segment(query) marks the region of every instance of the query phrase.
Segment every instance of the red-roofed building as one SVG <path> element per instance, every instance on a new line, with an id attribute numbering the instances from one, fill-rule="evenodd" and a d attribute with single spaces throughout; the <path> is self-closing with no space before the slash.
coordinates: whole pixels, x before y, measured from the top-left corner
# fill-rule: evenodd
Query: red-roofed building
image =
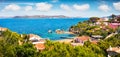
<path id="1" fill-rule="evenodd" d="M 113 29 L 115 29 L 119 27 L 120 25 L 120 23 L 109 23 L 109 27 Z"/>
<path id="2" fill-rule="evenodd" d="M 92 42 L 91 40 L 91 43 L 96 44 L 99 42 L 97 40 L 93 40 Z"/>
<path id="3" fill-rule="evenodd" d="M 111 47 L 111 46 L 106 50 L 107 52 L 109 57 L 119 54 L 120 54 L 120 47 Z"/>
<path id="4" fill-rule="evenodd" d="M 35 44 L 35 46 L 37 49 L 38 50 L 44 50 L 45 49 L 45 45 L 42 43 L 37 43 L 39 44 Z"/>
<path id="5" fill-rule="evenodd" d="M 0 27 L 0 31 L 6 31 L 8 29 L 6 28 Z"/>
<path id="6" fill-rule="evenodd" d="M 89 41 L 90 39 L 90 37 L 86 36 L 83 36 L 75 38 L 75 42 L 78 43 L 82 43 L 83 45 L 85 41 Z"/>
<path id="7" fill-rule="evenodd" d="M 7 31 L 7 28 L 0 27 L 0 37 L 2 34 L 2 32 Z"/>
<path id="8" fill-rule="evenodd" d="M 31 44 L 35 44 L 34 45 L 37 49 L 38 51 L 46 49 L 45 48 L 45 42 L 46 40 L 41 38 L 40 36 L 33 34 L 29 34 L 29 40 L 33 43 Z"/>

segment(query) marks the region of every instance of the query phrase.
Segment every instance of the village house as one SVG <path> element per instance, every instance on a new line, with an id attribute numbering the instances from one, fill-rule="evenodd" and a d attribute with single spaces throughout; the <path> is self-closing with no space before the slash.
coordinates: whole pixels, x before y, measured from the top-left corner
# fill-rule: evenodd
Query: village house
<path id="1" fill-rule="evenodd" d="M 100 41 L 96 40 L 91 40 L 92 45 L 93 44 L 96 44 Z"/>
<path id="2" fill-rule="evenodd" d="M 35 48 L 36 47 L 38 51 L 46 49 L 45 48 L 44 42 L 43 44 L 41 43 L 37 43 L 39 44 L 35 44 Z"/>
<path id="3" fill-rule="evenodd" d="M 7 30 L 7 28 L 0 27 L 0 31 L 2 31 L 2 32 Z"/>
<path id="4" fill-rule="evenodd" d="M 120 25 L 120 16 L 116 16 L 109 24 L 109 27 L 113 29 L 115 29 L 119 27 Z"/>
<path id="5" fill-rule="evenodd" d="M 31 34 L 29 34 L 29 39 L 36 48 L 38 51 L 46 49 L 45 48 L 45 39 L 43 39 L 37 35 Z"/>
<path id="6" fill-rule="evenodd" d="M 91 38 L 94 39 L 99 40 L 100 39 L 104 37 L 100 35 L 92 35 Z"/>
<path id="7" fill-rule="evenodd" d="M 120 47 L 111 47 L 111 46 L 106 50 L 108 54 L 108 57 L 114 56 L 115 55 L 120 54 Z"/>
<path id="8" fill-rule="evenodd" d="M 113 23 L 109 23 L 109 27 L 113 29 L 115 29 L 119 27 L 120 25 L 120 23 L 115 22 Z"/>
<path id="9" fill-rule="evenodd" d="M 103 38 L 103 36 L 99 35 L 91 35 L 91 43 L 96 44 L 100 41 L 99 40 Z"/>
<path id="10" fill-rule="evenodd" d="M 7 28 L 6 28 L 0 27 L 0 37 L 2 33 L 3 32 L 7 30 Z"/>
<path id="11" fill-rule="evenodd" d="M 98 20 L 97 21 L 95 24 L 97 25 L 101 25 L 102 24 L 107 26 L 108 24 L 108 20 L 110 19 L 106 18 L 101 18 Z"/>
<path id="12" fill-rule="evenodd" d="M 73 44 L 72 42 L 71 45 L 76 46 L 82 45 L 80 46 L 84 45 L 84 42 L 89 41 L 91 41 L 89 36 L 80 36 L 82 37 L 77 37 L 73 40 Z"/>

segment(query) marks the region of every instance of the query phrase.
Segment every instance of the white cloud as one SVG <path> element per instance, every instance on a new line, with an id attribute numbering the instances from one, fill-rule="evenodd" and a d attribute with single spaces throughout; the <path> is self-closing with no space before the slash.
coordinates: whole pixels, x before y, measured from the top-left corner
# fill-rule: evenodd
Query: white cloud
<path id="1" fill-rule="evenodd" d="M 110 9 L 108 5 L 102 4 L 104 5 L 101 5 L 97 8 L 100 10 L 106 12 L 110 11 Z"/>
<path id="2" fill-rule="evenodd" d="M 120 2 L 116 2 L 118 3 L 113 3 L 114 8 L 119 11 L 120 11 Z"/>
<path id="3" fill-rule="evenodd" d="M 77 10 L 84 11 L 89 9 L 90 8 L 89 4 L 77 5 L 79 4 L 74 4 L 73 7 Z"/>
<path id="4" fill-rule="evenodd" d="M 26 6 L 25 9 L 25 11 L 29 11 L 32 10 L 32 6 Z"/>
<path id="5" fill-rule="evenodd" d="M 60 7 L 61 8 L 64 10 L 69 11 L 71 10 L 69 6 L 64 4 L 61 4 Z"/>
<path id="6" fill-rule="evenodd" d="M 5 6 L 6 7 L 2 10 L 5 11 L 7 10 L 16 11 L 21 9 L 21 7 L 15 4 L 12 4 Z"/>
<path id="7" fill-rule="evenodd" d="M 37 7 L 36 10 L 43 11 L 48 11 L 52 8 L 52 4 L 45 3 L 41 2 L 43 3 L 37 3 L 36 6 Z"/>

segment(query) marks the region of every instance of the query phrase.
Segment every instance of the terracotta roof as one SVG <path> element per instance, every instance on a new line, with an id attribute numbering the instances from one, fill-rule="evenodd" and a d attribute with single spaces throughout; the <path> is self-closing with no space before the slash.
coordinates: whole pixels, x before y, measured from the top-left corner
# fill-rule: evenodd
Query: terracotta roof
<path id="1" fill-rule="evenodd" d="M 34 37 L 34 34 L 29 34 L 29 37 Z"/>
<path id="2" fill-rule="evenodd" d="M 120 25 L 120 24 L 114 23 L 109 23 L 109 27 L 115 29 Z"/>
<path id="3" fill-rule="evenodd" d="M 108 48 L 107 51 L 113 51 L 119 53 L 120 53 L 120 47 L 110 47 L 112 48 Z"/>
<path id="4" fill-rule="evenodd" d="M 6 31 L 7 29 L 8 28 L 4 28 L 0 27 L 0 31 Z"/>
<path id="5" fill-rule="evenodd" d="M 40 38 L 40 36 L 33 34 L 29 34 L 30 39 L 32 37 Z"/>
<path id="6" fill-rule="evenodd" d="M 38 50 L 42 50 L 45 49 L 45 45 L 42 43 L 37 43 L 39 44 L 35 44 L 35 46 Z"/>
<path id="7" fill-rule="evenodd" d="M 39 36 L 34 34 L 29 34 L 29 40 L 38 40 L 43 39 Z"/>
<path id="8" fill-rule="evenodd" d="M 82 41 L 86 41 L 90 39 L 90 37 L 88 36 L 83 36 L 75 38 L 78 39 Z"/>
<path id="9" fill-rule="evenodd" d="M 111 23 L 109 24 L 116 25 L 120 25 L 120 23 Z"/>
<path id="10" fill-rule="evenodd" d="M 96 44 L 99 42 L 97 40 L 93 40 L 92 42 L 91 40 L 91 43 Z"/>

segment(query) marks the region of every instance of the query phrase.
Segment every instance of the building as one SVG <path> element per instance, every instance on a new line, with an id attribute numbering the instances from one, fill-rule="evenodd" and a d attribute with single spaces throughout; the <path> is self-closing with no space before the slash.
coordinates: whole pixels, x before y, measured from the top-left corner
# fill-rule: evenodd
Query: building
<path id="1" fill-rule="evenodd" d="M 2 32 L 7 31 L 7 28 L 0 27 L 0 37 L 2 34 Z"/>
<path id="2" fill-rule="evenodd" d="M 111 47 L 111 46 L 106 50 L 108 54 L 108 57 L 114 56 L 115 55 L 120 54 L 120 47 Z"/>
<path id="3" fill-rule="evenodd" d="M 103 38 L 103 36 L 99 35 L 92 35 L 92 38 L 97 39 Z"/>
<path id="4" fill-rule="evenodd" d="M 29 34 L 29 40 L 31 41 L 43 39 L 39 36 L 34 34 Z"/>
<path id="5" fill-rule="evenodd" d="M 99 18 L 101 19 L 97 20 L 96 25 L 100 25 L 103 24 L 107 26 L 108 24 L 109 19 L 107 18 Z"/>
<path id="6" fill-rule="evenodd" d="M 38 51 L 46 49 L 45 48 L 45 41 L 47 40 L 43 39 L 37 35 L 31 34 L 29 34 L 29 39 L 36 48 Z"/>
<path id="7" fill-rule="evenodd" d="M 120 23 L 109 23 L 109 27 L 113 29 L 115 29 L 119 27 L 120 25 Z"/>
<path id="8" fill-rule="evenodd" d="M 2 32 L 7 30 L 7 28 L 0 27 L 0 31 L 2 31 Z"/>
<path id="9" fill-rule="evenodd" d="M 93 44 L 97 44 L 99 42 L 96 40 L 92 40 L 91 43 Z"/>
<path id="10" fill-rule="evenodd" d="M 77 37 L 74 39 L 74 43 L 70 43 L 74 46 L 84 45 L 84 42 L 89 41 L 91 41 L 89 36 L 80 36 L 82 37 Z"/>
<path id="11" fill-rule="evenodd" d="M 87 36 L 82 36 L 80 37 L 75 38 L 75 42 L 78 43 L 84 43 L 84 42 L 89 40 L 91 38 Z"/>
<path id="12" fill-rule="evenodd" d="M 45 45 L 42 43 L 37 43 L 39 44 L 35 44 L 35 48 L 36 47 L 38 51 L 43 50 L 45 49 Z"/>
<path id="13" fill-rule="evenodd" d="M 91 43 L 96 44 L 100 41 L 99 40 L 103 38 L 103 36 L 99 35 L 92 35 L 91 38 Z"/>

